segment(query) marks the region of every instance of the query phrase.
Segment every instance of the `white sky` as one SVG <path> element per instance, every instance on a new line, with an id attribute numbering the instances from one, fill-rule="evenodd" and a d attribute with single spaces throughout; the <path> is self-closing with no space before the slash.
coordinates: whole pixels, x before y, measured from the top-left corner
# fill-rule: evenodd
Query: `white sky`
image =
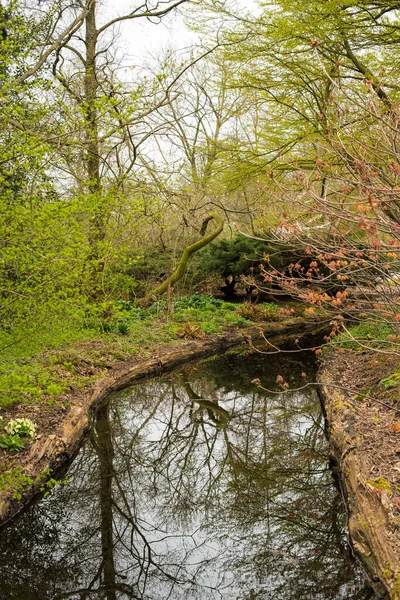
<path id="1" fill-rule="evenodd" d="M 186 27 L 183 20 L 182 9 L 167 15 L 157 22 L 151 22 L 147 19 L 143 18 L 122 22 L 118 27 L 120 34 L 118 45 L 126 61 L 137 63 L 147 56 L 156 56 L 164 49 L 172 47 L 178 50 L 194 45 L 198 39 L 196 35 Z M 127 14 L 136 3 L 131 0 L 118 0 L 118 8 L 113 0 L 102 0 L 98 13 L 98 24 L 118 15 Z"/>
<path id="2" fill-rule="evenodd" d="M 129 63 L 140 63 L 147 56 L 157 56 L 165 49 L 172 47 L 178 51 L 199 44 L 199 36 L 189 29 L 184 22 L 184 15 L 193 14 L 193 7 L 186 3 L 157 22 L 151 22 L 147 19 L 137 19 L 123 22 L 119 25 L 120 37 L 118 44 L 124 58 Z M 98 22 L 102 23 L 118 15 L 128 14 L 138 2 L 134 0 L 101 0 L 98 12 Z M 238 11 L 258 13 L 259 7 L 255 0 L 231 0 L 231 5 Z"/>

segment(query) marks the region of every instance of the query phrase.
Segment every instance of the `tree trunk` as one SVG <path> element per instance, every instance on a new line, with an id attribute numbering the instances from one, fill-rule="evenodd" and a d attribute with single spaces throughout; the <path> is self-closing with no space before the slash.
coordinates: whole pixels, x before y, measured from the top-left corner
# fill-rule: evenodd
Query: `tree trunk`
<path id="1" fill-rule="evenodd" d="M 98 111 L 96 106 L 97 94 L 99 86 L 97 76 L 97 62 L 96 58 L 98 34 L 96 23 L 96 2 L 92 2 L 85 20 L 85 41 L 86 51 L 84 92 L 85 100 L 85 126 L 86 148 L 86 171 L 87 179 L 86 183 L 89 193 L 89 212 L 90 216 L 89 233 L 89 243 L 90 249 L 89 260 L 89 269 L 91 290 L 90 294 L 93 298 L 97 298 L 101 295 L 102 283 L 102 274 L 104 270 L 104 252 L 102 247 L 105 237 L 105 218 L 102 200 L 102 189 L 100 169 L 100 154 L 98 124 Z"/>

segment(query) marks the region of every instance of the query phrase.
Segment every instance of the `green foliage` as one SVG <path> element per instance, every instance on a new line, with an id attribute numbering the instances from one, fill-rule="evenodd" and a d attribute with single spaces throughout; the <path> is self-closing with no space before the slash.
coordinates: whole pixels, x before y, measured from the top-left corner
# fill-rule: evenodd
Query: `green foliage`
<path id="1" fill-rule="evenodd" d="M 149 313 L 144 309 L 134 306 L 133 302 L 120 300 L 117 301 L 115 306 L 117 311 L 119 315 L 124 315 L 125 313 L 129 313 L 129 318 L 136 321 L 140 320 L 144 320 L 149 317 Z"/>
<path id="2" fill-rule="evenodd" d="M 251 238 L 238 234 L 230 240 L 226 239 L 220 240 L 204 250 L 198 271 L 204 275 L 213 273 L 218 274 L 225 279 L 228 285 L 229 278 L 238 283 L 243 275 L 247 285 L 255 284 L 264 289 L 271 289 L 271 282 L 266 282 L 265 275 L 274 271 L 274 283 L 276 287 L 280 287 L 282 283 L 280 279 L 288 279 L 307 280 L 306 274 L 310 264 L 315 258 L 306 253 L 299 240 L 274 242 L 274 243 L 264 240 L 259 236 Z M 321 276 L 326 275 L 327 268 L 317 260 Z M 326 289 L 332 288 L 332 283 L 329 279 L 325 284 Z M 230 287 L 227 292 L 231 292 Z"/>
<path id="3" fill-rule="evenodd" d="M 174 302 L 174 312 L 172 317 L 175 322 L 185 323 L 189 321 L 201 324 L 201 327 L 204 333 L 215 333 L 220 331 L 225 326 L 240 326 L 244 324 L 244 320 L 237 314 L 238 306 L 230 303 L 219 300 L 207 295 L 196 294 L 189 297 L 182 297 Z"/>
<path id="4" fill-rule="evenodd" d="M 11 469 L 6 471 L 0 474 L 0 490 L 11 491 L 14 499 L 21 499 L 24 492 L 27 487 L 33 484 L 33 480 L 29 477 L 25 475 L 21 466 Z"/>
<path id="5" fill-rule="evenodd" d="M 203 310 L 204 309 L 212 309 L 215 307 L 220 308 L 225 305 L 226 306 L 227 304 L 220 300 L 211 296 L 203 294 L 194 294 L 190 296 L 184 296 L 175 300 L 174 303 L 174 307 L 175 311 L 187 309 L 191 308 Z"/>
<path id="6" fill-rule="evenodd" d="M 40 474 L 36 481 L 36 483 L 43 481 L 39 488 L 41 492 L 44 492 L 44 497 L 46 497 L 50 494 L 51 490 L 58 486 L 62 485 L 66 485 L 72 478 L 65 478 L 61 480 L 51 477 L 51 469 L 45 468 Z"/>
<path id="7" fill-rule="evenodd" d="M 19 435 L 13 434 L 8 435 L 0 434 L 0 447 L 9 451 L 19 451 L 24 449 L 24 442 Z"/>
<path id="8" fill-rule="evenodd" d="M 219 324 L 215 322 L 210 321 L 212 322 L 206 321 L 208 322 L 202 322 L 200 326 L 203 333 L 208 335 L 213 334 L 217 334 L 221 332 L 223 327 Z"/>
<path id="9" fill-rule="evenodd" d="M 118 322 L 118 330 L 121 335 L 126 335 L 128 334 L 130 329 L 129 322 L 128 322 L 125 320 Z"/>
<path id="10" fill-rule="evenodd" d="M 61 381 L 54 370 L 50 370 L 37 360 L 32 361 L 27 364 L 16 364 L 12 365 L 0 364 L 0 406 L 5 407 L 14 402 L 19 402 L 23 401 L 28 402 L 37 401 L 43 398 L 49 400 L 56 398 L 69 387 L 68 382 Z"/>
<path id="11" fill-rule="evenodd" d="M 61 318 L 75 320 L 83 299 L 81 282 L 84 263 L 87 256 L 86 237 L 80 201 L 70 198 L 61 198 L 54 185 L 48 167 L 51 146 L 47 141 L 48 128 L 54 114 L 46 99 L 46 92 L 51 87 L 49 78 L 32 76 L 20 86 L 15 79 L 30 67 L 40 55 L 43 40 L 52 28 L 53 7 L 43 10 L 31 10 L 17 0 L 5 1 L 0 7 L 0 69 L 2 126 L 0 136 L 0 231 L 1 249 L 0 272 L 0 350 L 29 339 L 39 337 L 42 329 L 49 329 L 50 322 L 57 323 Z"/>
<path id="12" fill-rule="evenodd" d="M 385 388 L 386 389 L 391 389 L 397 387 L 400 383 L 400 373 L 396 372 L 385 378 L 383 378 L 380 382 Z"/>
<path id="13" fill-rule="evenodd" d="M 122 293 L 129 297 L 136 297 L 144 294 L 151 281 L 156 281 L 168 271 L 168 267 L 171 257 L 161 247 L 148 245 L 135 252 L 129 247 L 121 247 L 119 256 L 114 259 L 106 273 L 106 281 L 107 288 L 118 294 Z"/>
<path id="14" fill-rule="evenodd" d="M 249 325 L 250 321 L 236 313 L 230 312 L 226 313 L 225 314 L 225 321 L 228 327 L 244 327 Z"/>
<path id="15" fill-rule="evenodd" d="M 371 348 L 389 348 L 391 344 L 388 337 L 394 333 L 391 328 L 382 323 L 374 323 L 366 322 L 351 327 L 345 332 L 341 334 L 330 343 L 330 345 L 341 348 L 361 351 L 365 345 Z"/>
<path id="16" fill-rule="evenodd" d="M 231 276 L 239 277 L 241 275 L 258 274 L 260 265 L 264 262 L 264 254 L 269 254 L 273 255 L 273 260 L 277 266 L 282 264 L 276 249 L 272 249 L 265 241 L 246 237 L 238 234 L 231 239 L 222 239 L 205 248 L 200 254 L 200 263 L 199 270 L 201 274 L 218 273 L 224 278 Z"/>

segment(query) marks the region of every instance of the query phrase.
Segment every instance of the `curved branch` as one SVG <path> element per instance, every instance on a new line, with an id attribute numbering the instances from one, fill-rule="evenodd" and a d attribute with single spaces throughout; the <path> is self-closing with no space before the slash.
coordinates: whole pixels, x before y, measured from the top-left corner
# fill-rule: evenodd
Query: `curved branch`
<path id="1" fill-rule="evenodd" d="M 188 262 L 192 254 L 193 254 L 210 243 L 222 232 L 224 225 L 224 220 L 218 212 L 214 211 L 207 216 L 204 220 L 200 231 L 201 239 L 185 248 L 180 261 L 176 269 L 172 275 L 161 284 L 155 288 L 143 298 L 137 301 L 137 306 L 144 307 L 148 306 L 159 296 L 163 294 L 179 280 L 184 274 L 186 270 Z M 211 220 L 214 220 L 217 226 L 216 229 L 207 235 L 205 235 L 207 226 Z"/>
<path id="2" fill-rule="evenodd" d="M 142 7 L 138 7 L 130 13 L 113 19 L 104 25 L 98 30 L 98 34 L 101 34 L 114 24 L 122 22 L 122 21 L 145 17 L 145 18 L 149 19 L 153 17 L 161 17 L 167 14 L 188 0 L 178 0 L 172 4 L 164 8 L 156 9 L 146 9 L 139 13 L 140 8 L 147 6 L 143 3 Z"/>

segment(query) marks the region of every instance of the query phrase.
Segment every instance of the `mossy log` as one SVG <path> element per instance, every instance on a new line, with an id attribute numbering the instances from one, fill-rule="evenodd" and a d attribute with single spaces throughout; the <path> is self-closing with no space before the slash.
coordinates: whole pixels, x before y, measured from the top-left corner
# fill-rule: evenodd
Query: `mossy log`
<path id="1" fill-rule="evenodd" d="M 138 300 L 136 305 L 140 307 L 147 307 L 159 297 L 173 287 L 176 282 L 185 274 L 190 257 L 196 252 L 207 245 L 220 235 L 223 230 L 224 225 L 224 221 L 220 214 L 214 211 L 207 216 L 204 220 L 200 231 L 201 239 L 185 248 L 180 261 L 174 273 L 161 284 L 149 292 L 145 297 Z M 216 229 L 207 235 L 205 235 L 208 223 L 212 220 L 214 220 L 216 224 Z"/>
<path id="2" fill-rule="evenodd" d="M 357 419 L 357 408 L 349 402 L 349 395 L 347 391 L 339 387 L 340 375 L 339 371 L 343 366 L 337 367 L 334 355 L 329 357 L 318 373 L 318 381 L 321 385 L 320 393 L 326 412 L 332 456 L 339 469 L 340 479 L 348 511 L 348 527 L 353 550 L 365 567 L 370 577 L 371 582 L 379 598 L 387 600 L 400 600 L 400 541 L 398 517 L 393 514 L 393 500 L 384 489 L 378 495 L 368 482 L 374 477 L 367 462 L 364 450 L 365 432 L 359 429 L 365 429 L 365 423 L 359 425 Z"/>

